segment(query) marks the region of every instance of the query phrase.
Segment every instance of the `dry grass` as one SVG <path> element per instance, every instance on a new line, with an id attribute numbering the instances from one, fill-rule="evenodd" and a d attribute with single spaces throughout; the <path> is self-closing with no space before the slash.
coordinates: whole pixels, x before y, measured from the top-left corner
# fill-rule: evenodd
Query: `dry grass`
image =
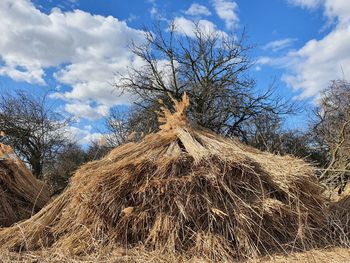
<path id="1" fill-rule="evenodd" d="M 259 151 L 232 140 L 228 140 L 200 127 L 189 124 L 186 119 L 185 109 L 188 105 L 188 99 L 185 95 L 182 102 L 177 102 L 175 115 L 165 109 L 160 132 L 146 136 L 142 141 L 129 143 L 116 148 L 107 156 L 101 160 L 86 164 L 77 171 L 66 191 L 55 200 L 30 219 L 12 227 L 0 230 L 0 249 L 16 251 L 39 251 L 72 260 L 76 257 L 96 257 L 99 262 L 103 262 L 103 256 L 121 250 L 129 262 L 218 262 L 229 262 L 276 253 L 296 252 L 329 245 L 329 238 L 333 238 L 332 245 L 340 242 L 329 231 L 329 213 L 321 188 L 315 178 L 313 168 L 302 160 L 288 156 L 282 157 Z"/>
<path id="2" fill-rule="evenodd" d="M 50 197 L 49 192 L 46 186 L 32 175 L 24 164 L 24 163 L 20 161 L 10 147 L 0 143 L 0 226 L 9 226 L 20 220 L 28 218 L 34 213 L 38 211 L 49 201 Z"/>
<path id="3" fill-rule="evenodd" d="M 338 244 L 344 247 L 350 247 L 350 183 L 341 196 L 338 196 L 331 201 L 330 204 L 329 227 L 331 238 L 329 239 L 336 239 Z"/>
<path id="4" fill-rule="evenodd" d="M 290 263 L 294 262 L 303 263 L 350 263 L 350 249 L 342 248 L 334 248 L 336 249 L 318 250 L 313 250 L 305 252 L 299 253 L 293 253 L 289 255 L 276 255 L 263 258 L 252 262 L 267 263 Z"/>
<path id="5" fill-rule="evenodd" d="M 63 262 L 72 263 L 117 263 L 142 263 L 146 262 L 159 263 L 210 263 L 210 261 L 195 257 L 189 259 L 179 256 L 159 254 L 155 251 L 146 253 L 143 251 L 134 251 L 127 253 L 117 250 L 107 254 L 95 254 L 87 256 L 69 256 L 61 254 L 54 254 L 44 250 L 45 251 L 17 253 L 5 252 L 0 254 L 0 263 L 59 263 Z M 258 258 L 249 260 L 235 261 L 231 261 L 229 262 L 252 263 L 292 263 L 296 262 L 301 263 L 350 263 L 350 249 L 340 248 L 331 249 L 313 250 L 305 252 L 293 253 L 286 255 L 277 254 Z"/>

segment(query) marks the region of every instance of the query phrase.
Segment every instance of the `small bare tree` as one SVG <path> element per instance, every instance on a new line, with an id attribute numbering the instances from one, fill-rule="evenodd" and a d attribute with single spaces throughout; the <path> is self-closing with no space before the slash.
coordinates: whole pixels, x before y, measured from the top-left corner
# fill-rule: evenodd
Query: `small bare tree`
<path id="1" fill-rule="evenodd" d="M 309 130 L 302 131 L 294 129 L 286 129 L 283 124 L 284 122 L 280 115 L 268 113 L 268 115 L 262 114 L 253 119 L 249 126 L 248 144 L 249 144 L 261 150 L 270 152 L 281 155 L 290 154 L 302 158 L 304 158 L 311 162 L 318 164 L 322 161 L 323 157 L 317 149 L 315 149 L 311 134 L 310 134 Z"/>
<path id="2" fill-rule="evenodd" d="M 109 114 L 105 120 L 105 126 L 107 130 L 105 137 L 107 145 L 108 146 L 115 147 L 126 142 L 131 131 L 128 120 L 129 116 L 129 114 L 124 112 L 122 112 L 115 107 L 110 110 Z"/>
<path id="3" fill-rule="evenodd" d="M 180 99 L 183 93 L 187 92 L 191 99 L 191 105 L 188 115 L 200 125 L 226 136 L 237 136 L 247 142 L 247 125 L 253 118 L 266 113 L 281 114 L 290 113 L 292 106 L 274 95 L 274 90 L 272 86 L 263 92 L 259 92 L 253 79 L 249 77 L 248 71 L 252 64 L 247 53 L 251 47 L 244 45 L 245 36 L 229 36 L 220 32 L 207 32 L 201 29 L 198 25 L 194 24 L 195 32 L 190 36 L 179 35 L 176 24 L 172 23 L 168 30 L 163 31 L 158 23 L 152 30 L 146 31 L 146 42 L 141 45 L 132 44 L 131 50 L 142 62 L 142 67 L 130 67 L 127 74 L 121 76 L 121 81 L 115 84 L 118 89 L 137 95 L 140 99 L 130 117 L 130 126 L 137 131 L 147 133 L 158 128 L 157 118 L 154 112 L 160 108 L 159 98 L 169 107 L 171 103 L 169 97 Z"/>
<path id="4" fill-rule="evenodd" d="M 319 140 L 319 144 L 329 153 L 328 159 L 328 163 L 319 178 L 328 185 L 335 187 L 339 187 L 339 192 L 342 191 L 350 177 L 350 83 L 345 80 L 334 80 L 331 84 L 321 95 L 319 106 L 315 112 L 316 120 L 314 131 Z"/>
<path id="5" fill-rule="evenodd" d="M 48 103 L 46 96 L 32 96 L 27 92 L 21 91 L 17 91 L 13 93 L 2 93 L 0 96 L 0 131 L 4 132 L 5 136 L 1 140 L 7 144 L 11 145 L 14 149 L 31 167 L 33 173 L 37 178 L 42 178 L 44 166 L 52 160 L 54 160 L 56 155 L 60 151 L 67 140 L 64 129 L 68 125 L 68 120 L 64 119 L 54 111 Z"/>
<path id="6" fill-rule="evenodd" d="M 87 155 L 80 145 L 75 142 L 70 142 L 65 144 L 61 151 L 55 156 L 55 160 L 49 163 L 51 164 L 45 169 L 45 180 L 50 186 L 53 195 L 57 195 L 65 189 L 68 184 L 70 179 L 73 174 L 83 163 L 87 161 Z"/>

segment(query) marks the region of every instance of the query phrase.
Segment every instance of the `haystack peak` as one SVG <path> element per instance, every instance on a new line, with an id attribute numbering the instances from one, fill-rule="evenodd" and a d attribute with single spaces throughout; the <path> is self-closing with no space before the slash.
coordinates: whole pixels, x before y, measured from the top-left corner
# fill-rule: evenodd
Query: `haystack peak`
<path id="1" fill-rule="evenodd" d="M 173 113 L 167 108 L 164 106 L 161 107 L 161 111 L 157 114 L 159 114 L 158 121 L 163 125 L 160 125 L 160 129 L 163 131 L 168 131 L 178 127 L 183 127 L 188 125 L 188 121 L 186 111 L 190 104 L 189 98 L 185 91 L 182 97 L 182 100 L 178 101 L 175 99 L 170 95 L 171 100 L 173 101 L 174 105 L 175 112 Z M 164 105 L 164 104 L 161 100 L 160 102 Z"/>

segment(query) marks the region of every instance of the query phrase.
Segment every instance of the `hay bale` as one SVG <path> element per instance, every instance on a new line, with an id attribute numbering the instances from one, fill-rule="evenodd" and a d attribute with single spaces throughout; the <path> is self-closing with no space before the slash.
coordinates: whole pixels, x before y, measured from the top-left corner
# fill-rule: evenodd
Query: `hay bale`
<path id="1" fill-rule="evenodd" d="M 31 215 L 39 210 L 49 201 L 50 197 L 49 192 L 46 186 L 32 175 L 24 164 L 24 163 L 19 160 L 13 151 L 11 147 L 5 145 L 0 143 L 0 226 L 9 226 L 20 220 L 29 218 Z"/>
<path id="2" fill-rule="evenodd" d="M 334 212 L 335 212 L 340 221 L 343 226 L 343 230 L 346 229 L 347 229 L 346 233 L 348 233 L 348 238 L 349 240 L 348 245 L 350 245 L 350 187 L 349 187 L 347 192 L 344 192 L 344 193 L 338 201 L 337 201 L 333 204 L 334 208 Z"/>
<path id="3" fill-rule="evenodd" d="M 331 230 L 332 230 L 331 234 L 332 239 L 337 241 L 337 243 L 341 245 L 346 247 L 350 247 L 350 183 L 344 188 L 344 192 L 340 195 L 334 198 L 330 204 L 330 214 Z"/>
<path id="4" fill-rule="evenodd" d="M 167 253 L 207 259 L 211 261 L 228 260 L 293 249 L 300 250 L 316 246 L 324 241 L 322 232 L 327 220 L 322 191 L 315 178 L 313 168 L 301 160 L 289 156 L 283 157 L 259 151 L 235 141 L 223 138 L 205 129 L 189 123 L 186 118 L 185 110 L 189 103 L 186 95 L 181 102 L 175 102 L 176 109 L 175 114 L 164 108 L 164 114 L 160 120 L 164 122 L 159 132 L 147 136 L 139 142 L 131 142 L 116 148 L 103 159 L 86 164 L 75 173 L 69 186 L 63 194 L 30 219 L 18 225 L 0 231 L 0 249 L 33 250 L 45 247 L 55 252 L 74 254 L 88 254 L 120 247 L 127 249 L 143 248 L 147 251 L 160 251 Z"/>

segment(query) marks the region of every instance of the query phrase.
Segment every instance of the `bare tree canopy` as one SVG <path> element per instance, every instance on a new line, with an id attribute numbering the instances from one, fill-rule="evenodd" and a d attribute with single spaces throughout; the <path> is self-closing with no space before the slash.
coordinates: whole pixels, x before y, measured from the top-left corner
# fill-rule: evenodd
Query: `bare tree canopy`
<path id="1" fill-rule="evenodd" d="M 54 159 L 55 155 L 59 152 L 67 139 L 64 129 L 69 122 L 64 119 L 54 111 L 47 102 L 46 96 L 33 96 L 27 92 L 21 91 L 17 91 L 13 93 L 2 93 L 0 96 L 0 131 L 4 132 L 5 136 L 1 140 L 12 146 L 19 155 L 31 166 L 33 174 L 38 178 L 42 178 L 44 165 Z"/>
<path id="2" fill-rule="evenodd" d="M 133 44 L 130 49 L 141 61 L 142 66 L 129 68 L 128 74 L 122 76 L 121 81 L 115 84 L 117 88 L 138 96 L 142 100 L 136 105 L 130 120 L 136 131 L 148 132 L 157 129 L 157 119 L 154 112 L 160 107 L 159 98 L 167 105 L 170 105 L 169 96 L 179 100 L 183 93 L 187 92 L 191 99 L 190 116 L 200 125 L 226 136 L 237 136 L 246 142 L 247 138 L 247 123 L 259 115 L 268 113 L 275 114 L 289 113 L 292 107 L 283 100 L 274 96 L 274 90 L 271 86 L 261 93 L 256 87 L 255 81 L 249 76 L 248 71 L 252 64 L 247 52 L 252 48 L 244 44 L 245 38 L 244 33 L 239 36 L 231 36 L 218 32 L 204 32 L 199 26 L 194 25 L 195 31 L 193 36 L 183 36 L 177 32 L 176 26 L 173 22 L 165 33 L 159 24 L 150 30 L 146 31 L 146 42 L 142 45 Z"/>
<path id="3" fill-rule="evenodd" d="M 50 186 L 53 195 L 60 193 L 67 185 L 69 181 L 75 170 L 77 170 L 83 163 L 87 161 L 86 158 L 86 154 L 82 147 L 75 142 L 71 142 L 65 144 L 60 152 L 56 155 L 55 159 L 45 171 L 45 178 L 47 182 Z"/>
<path id="4" fill-rule="evenodd" d="M 314 129 L 315 136 L 318 140 L 318 143 L 329 153 L 328 160 L 328 164 L 320 177 L 327 184 L 338 186 L 340 185 L 340 191 L 342 191 L 342 187 L 344 187 L 350 176 L 350 83 L 345 80 L 334 80 L 328 88 L 322 93 L 318 107 L 315 112 L 316 118 Z"/>
<path id="5" fill-rule="evenodd" d="M 124 112 L 121 112 L 118 108 L 114 107 L 113 106 L 110 111 L 108 116 L 105 121 L 105 126 L 107 130 L 107 134 L 105 136 L 106 142 L 108 146 L 117 146 L 126 142 L 128 138 L 128 136 L 131 130 L 130 125 L 128 120 L 129 118 L 129 114 Z"/>

